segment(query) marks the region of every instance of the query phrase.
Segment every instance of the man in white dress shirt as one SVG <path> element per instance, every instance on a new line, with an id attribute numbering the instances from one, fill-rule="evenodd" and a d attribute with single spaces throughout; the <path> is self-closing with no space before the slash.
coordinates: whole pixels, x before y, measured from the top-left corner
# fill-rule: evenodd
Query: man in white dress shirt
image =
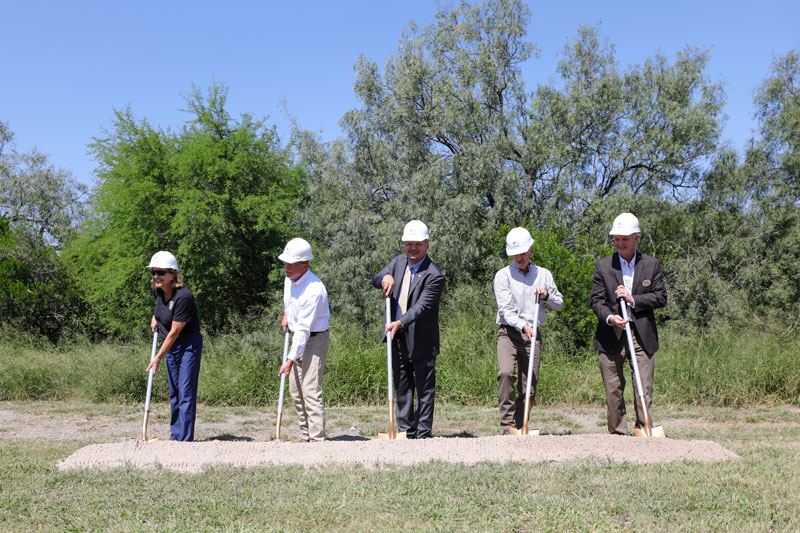
<path id="1" fill-rule="evenodd" d="M 300 443 L 325 440 L 325 418 L 321 382 L 329 344 L 329 311 L 327 291 L 320 279 L 309 270 L 309 262 L 313 257 L 310 244 L 303 239 L 295 238 L 288 242 L 279 258 L 284 264 L 286 277 L 284 283 L 284 313 L 281 325 L 284 333 L 287 329 L 293 333 L 291 347 L 286 361 L 279 370 L 279 375 L 285 374 L 290 377 L 290 393 L 294 401 L 300 428 Z"/>
<path id="2" fill-rule="evenodd" d="M 544 303 L 555 311 L 563 307 L 563 298 L 556 286 L 551 271 L 530 262 L 533 239 L 526 228 L 516 227 L 509 232 L 506 239 L 506 252 L 514 261 L 497 272 L 494 281 L 494 291 L 498 308 L 496 320 L 498 327 L 497 355 L 499 368 L 498 377 L 498 388 L 500 423 L 504 435 L 510 434 L 512 425 L 518 429 L 523 426 L 524 406 L 531 341 L 533 334 L 532 324 L 537 320 L 539 326 L 544 326 L 546 310 Z M 535 398 L 541 359 L 541 329 L 537 329 L 531 389 L 531 403 Z M 534 316 L 535 297 L 537 293 L 540 298 L 539 316 Z"/>

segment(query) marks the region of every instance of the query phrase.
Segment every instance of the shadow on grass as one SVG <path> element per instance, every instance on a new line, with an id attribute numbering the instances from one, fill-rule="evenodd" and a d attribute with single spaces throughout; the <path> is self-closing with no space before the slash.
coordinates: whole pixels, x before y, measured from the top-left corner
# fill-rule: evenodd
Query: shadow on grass
<path id="1" fill-rule="evenodd" d="M 216 441 L 214 440 L 223 441 L 232 441 L 251 442 L 255 440 L 253 437 L 245 436 L 238 436 L 230 434 L 225 433 L 217 436 L 212 436 L 201 440 L 204 441 Z"/>
<path id="2" fill-rule="evenodd" d="M 372 439 L 362 436 L 348 435 L 337 435 L 339 436 L 332 437 L 326 440 L 333 441 L 343 441 L 347 442 L 360 441 L 367 441 Z"/>
<path id="3" fill-rule="evenodd" d="M 465 431 L 460 431 L 462 432 L 451 434 L 434 435 L 437 437 L 444 438 L 478 438 L 475 434 Z"/>

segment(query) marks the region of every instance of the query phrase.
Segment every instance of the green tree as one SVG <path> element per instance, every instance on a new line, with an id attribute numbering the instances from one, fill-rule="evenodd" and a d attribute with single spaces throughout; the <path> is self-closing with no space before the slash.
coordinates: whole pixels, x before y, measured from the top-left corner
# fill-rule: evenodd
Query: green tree
<path id="1" fill-rule="evenodd" d="M 17 152 L 12 133 L 6 123 L 0 122 L 0 321 L 22 331 L 38 333 L 56 339 L 65 327 L 77 326 L 83 314 L 83 304 L 68 273 L 59 256 L 59 250 L 73 236 L 77 225 L 83 216 L 87 188 L 73 179 L 69 172 L 54 168 L 49 162 L 47 156 L 34 150 L 24 153 Z"/>
<path id="2" fill-rule="evenodd" d="M 298 231 L 296 210 L 304 191 L 303 173 L 291 163 L 287 151 L 280 147 L 275 130 L 245 114 L 235 121 L 225 109 L 228 87 L 215 85 L 204 94 L 196 88 L 185 98 L 191 118 L 178 133 L 153 128 L 146 120 L 136 121 L 130 109 L 115 112 L 114 129 L 90 145 L 100 165 L 91 219 L 86 224 L 81 240 L 68 251 L 79 277 L 85 281 L 86 294 L 104 329 L 122 333 L 145 323 L 153 303 L 144 266 L 154 252 L 167 249 L 176 255 L 189 288 L 195 293 L 204 327 L 217 328 L 259 306 L 269 305 L 283 276 L 276 259 L 286 241 Z"/>
<path id="3" fill-rule="evenodd" d="M 709 58 L 708 52 L 689 47 L 677 54 L 674 62 L 659 54 L 639 65 L 632 65 L 622 70 L 615 59 L 613 45 L 601 40 L 595 27 L 582 27 L 575 39 L 566 45 L 558 70 L 560 82 L 537 88 L 531 110 L 534 135 L 548 150 L 539 178 L 543 198 L 553 215 L 579 233 L 607 225 L 598 223 L 613 216 L 619 205 L 629 203 L 633 197 L 671 198 L 680 201 L 694 196 L 702 184 L 703 173 L 715 155 L 720 132 L 724 93 L 720 83 L 711 82 L 704 74 Z M 613 199 L 619 194 L 624 200 Z"/>
<path id="4" fill-rule="evenodd" d="M 536 54 L 536 47 L 525 39 L 530 8 L 520 0 L 490 0 L 438 12 L 434 23 L 421 29 L 411 25 L 383 72 L 369 59 L 361 57 L 355 66 L 355 92 L 363 106 L 344 115 L 340 121 L 346 136 L 325 146 L 309 132 L 296 131 L 294 138 L 310 178 L 310 199 L 304 220 L 314 236 L 328 246 L 329 259 L 321 272 L 345 309 L 356 311 L 369 301 L 367 280 L 392 254 L 400 252 L 399 237 L 404 222 L 416 217 L 428 222 L 431 230 L 431 254 L 444 269 L 450 285 L 488 280 L 506 260 L 493 244 L 499 228 L 530 224 L 534 230 L 562 226 L 569 229 L 561 245 L 582 249 L 581 239 L 588 234 L 599 244 L 608 242 L 606 227 L 612 210 L 629 203 L 633 195 L 665 197 L 698 190 L 703 166 L 715 152 L 724 93 L 703 74 L 708 54 L 689 48 L 672 62 L 660 56 L 621 72 L 610 47 L 600 41 L 594 28 L 584 28 L 567 48 L 559 69 L 562 83 L 539 87 L 533 94 L 525 86 L 520 70 Z"/>
<path id="5" fill-rule="evenodd" d="M 756 95 L 756 117 L 760 123 L 762 139 L 753 149 L 754 153 L 750 154 L 752 164 L 758 161 L 768 180 L 763 180 L 762 192 L 771 196 L 773 200 L 780 203 L 797 204 L 800 200 L 800 52 L 794 50 L 774 60 L 771 74 L 760 86 Z"/>
<path id="6" fill-rule="evenodd" d="M 17 152 L 13 133 L 4 122 L 0 121 L 0 217 L 18 230 L 37 236 L 52 245 L 60 247 L 72 236 L 76 227 L 85 215 L 85 205 L 88 195 L 87 187 L 74 179 L 68 171 L 56 169 L 50 164 L 47 156 L 33 149 L 25 153 Z"/>
<path id="7" fill-rule="evenodd" d="M 760 85 L 755 97 L 756 115 L 760 125 L 760 136 L 751 141 L 741 161 L 737 154 L 721 149 L 704 177 L 700 194 L 692 201 L 682 205 L 664 205 L 657 216 L 662 233 L 659 244 L 667 263 L 668 280 L 672 286 L 670 316 L 688 321 L 696 327 L 710 322 L 721 321 L 751 327 L 755 323 L 781 323 L 791 329 L 800 315 L 800 213 L 798 190 L 798 128 L 800 121 L 800 60 L 794 51 L 774 60 L 771 74 Z"/>

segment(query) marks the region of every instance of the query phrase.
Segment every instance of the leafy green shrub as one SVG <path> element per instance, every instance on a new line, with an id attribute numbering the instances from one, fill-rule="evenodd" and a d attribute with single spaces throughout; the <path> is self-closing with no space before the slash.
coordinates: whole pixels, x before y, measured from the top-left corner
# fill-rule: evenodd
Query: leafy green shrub
<path id="1" fill-rule="evenodd" d="M 55 248 L 46 245 L 41 236 L 10 226 L 7 219 L 0 217 L 0 322 L 21 331 L 42 335 L 55 342 L 65 331 L 78 326 L 84 311 L 84 305 L 78 294 L 74 280 L 70 278 Z"/>
<path id="2" fill-rule="evenodd" d="M 547 324 L 548 330 L 557 331 L 562 343 L 562 351 L 576 352 L 592 346 L 597 319 L 590 306 L 590 299 L 595 260 L 611 253 L 611 249 L 593 244 L 587 239 L 579 238 L 570 248 L 564 245 L 568 232 L 566 228 L 553 228 L 532 233 L 534 240 L 531 261 L 551 271 L 557 286 L 564 298 L 564 306 L 560 311 L 548 313 Z"/>
<path id="3" fill-rule="evenodd" d="M 190 289 L 194 292 L 205 331 L 223 330 L 229 316 L 242 313 L 254 306 L 268 305 L 282 285 L 282 270 L 275 260 L 297 226 L 295 212 L 305 193 L 303 170 L 291 163 L 290 154 L 281 146 L 274 130 L 246 113 L 235 120 L 225 108 L 228 87 L 215 84 L 204 94 L 196 88 L 185 98 L 191 117 L 178 132 L 153 128 L 146 120 L 136 120 L 130 109 L 116 112 L 112 129 L 90 146 L 98 161 L 98 184 L 93 196 L 92 212 L 78 238 L 68 244 L 63 253 L 97 317 L 98 327 L 114 335 L 127 335 L 130 327 L 153 309 L 145 267 L 151 255 L 160 249 L 174 252 Z"/>

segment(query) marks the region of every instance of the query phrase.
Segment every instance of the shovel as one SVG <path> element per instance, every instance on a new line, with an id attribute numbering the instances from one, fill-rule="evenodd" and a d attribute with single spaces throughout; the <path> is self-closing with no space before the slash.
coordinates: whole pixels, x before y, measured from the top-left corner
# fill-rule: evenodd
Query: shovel
<path id="1" fill-rule="evenodd" d="M 395 402 L 393 396 L 393 391 L 394 387 L 393 382 L 392 357 L 392 339 L 388 330 L 386 334 L 387 353 L 388 395 L 389 429 L 388 433 L 378 433 L 378 439 L 395 440 L 402 440 L 407 439 L 406 431 L 398 432 L 395 426 Z M 391 321 L 390 297 L 386 297 L 386 324 L 388 325 Z"/>
<path id="2" fill-rule="evenodd" d="M 280 434 L 282 418 L 282 414 L 284 395 L 286 374 L 282 374 L 281 377 L 280 389 L 278 407 L 276 429 L 276 435 L 274 440 L 280 440 Z M 285 336 L 284 348 L 283 352 L 282 365 L 286 363 L 288 354 L 289 338 L 290 334 L 288 327 Z"/>
<path id="3" fill-rule="evenodd" d="M 151 393 L 154 374 L 154 370 L 152 368 L 149 372 L 144 413 L 142 431 L 142 441 L 148 441 L 147 435 L 147 431 L 150 409 Z M 158 332 L 154 331 L 150 362 L 155 359 L 158 340 Z M 154 442 L 158 440 L 158 436 L 150 440 Z"/>
<path id="4" fill-rule="evenodd" d="M 629 350 L 629 353 L 633 368 L 636 386 L 641 407 L 644 418 L 644 428 L 634 427 L 634 437 L 651 437 L 666 438 L 665 432 L 662 426 L 652 426 L 646 404 L 642 385 L 638 368 L 638 364 L 633 342 L 632 333 L 630 327 L 630 323 L 626 321 L 625 326 Z M 628 320 L 627 305 L 625 300 L 621 297 L 620 302 L 623 319 Z"/>
<path id="5" fill-rule="evenodd" d="M 524 411 L 523 426 L 520 430 L 515 427 L 510 427 L 510 433 L 513 435 L 525 436 L 526 435 L 539 436 L 539 429 L 534 429 L 528 430 L 528 420 L 530 412 L 530 402 L 533 374 L 533 368 L 537 335 L 538 318 L 539 314 L 540 299 L 538 291 L 535 296 L 533 331 L 533 336 L 531 340 L 531 344 L 527 374 L 526 397 Z"/>

